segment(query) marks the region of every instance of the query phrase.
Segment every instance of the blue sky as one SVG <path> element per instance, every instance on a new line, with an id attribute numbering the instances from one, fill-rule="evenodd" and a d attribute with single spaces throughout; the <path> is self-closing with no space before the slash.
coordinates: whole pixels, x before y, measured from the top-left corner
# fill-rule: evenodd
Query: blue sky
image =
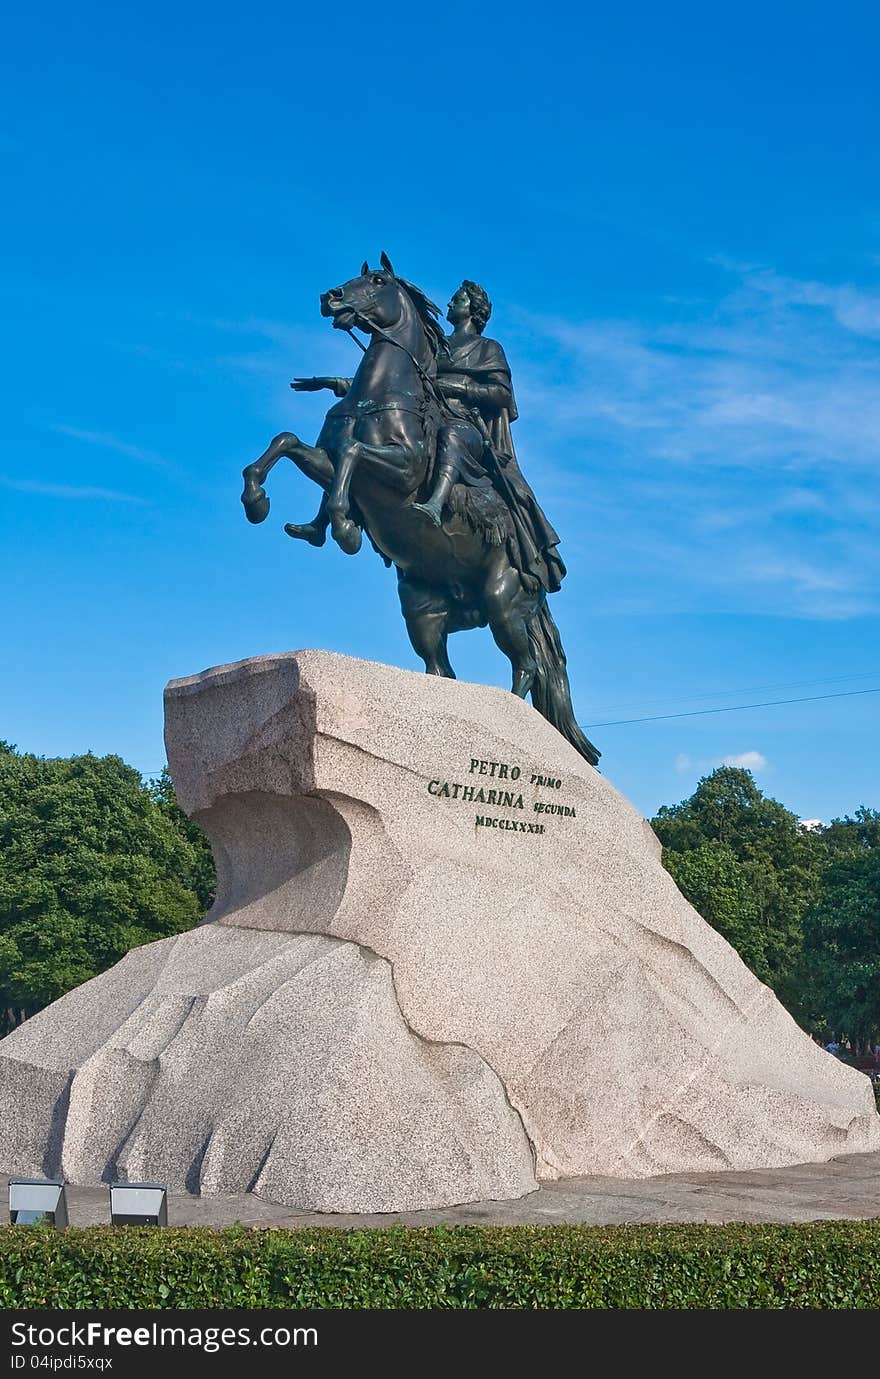
<path id="1" fill-rule="evenodd" d="M 293 374 L 352 371 L 355 348 L 317 316 L 317 295 L 387 249 L 397 268 L 444 304 L 463 275 L 484 283 L 496 307 L 488 330 L 509 352 L 521 415 L 515 431 L 521 464 L 562 537 L 569 577 L 551 605 L 564 637 L 579 718 L 603 750 L 603 770 L 646 814 L 691 792 L 699 776 L 724 759 L 754 764 L 759 784 L 805 817 L 831 817 L 880 800 L 879 694 L 853 693 L 880 687 L 880 166 L 876 71 L 879 13 L 871 3 L 543 5 L 356 6 L 347 1 L 306 14 L 291 5 L 39 6 L 7 17 L 0 75 L 0 168 L 8 207 L 0 225 L 0 302 L 7 325 L 0 396 L 0 573 L 5 591 L 0 736 L 41 754 L 116 751 L 146 772 L 163 765 L 161 689 L 169 678 L 253 654 L 315 645 L 414 668 L 391 576 L 368 550 L 355 559 L 289 542 L 281 524 L 311 516 L 318 492 L 289 465 L 272 473 L 270 521 L 251 528 L 239 508 L 240 470 L 283 427 L 314 439 L 323 403 L 289 392 Z M 506 684 L 508 667 L 483 631 L 452 639 L 459 677 Z M 778 707 L 626 724 L 620 720 L 827 694 L 848 696 Z"/>

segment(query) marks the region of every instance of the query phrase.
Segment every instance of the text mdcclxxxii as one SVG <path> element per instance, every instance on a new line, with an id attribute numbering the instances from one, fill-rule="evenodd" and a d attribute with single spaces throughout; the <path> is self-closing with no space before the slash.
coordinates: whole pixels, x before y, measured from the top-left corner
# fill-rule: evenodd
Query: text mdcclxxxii
<path id="1" fill-rule="evenodd" d="M 427 784 L 427 792 L 435 800 L 459 801 L 464 804 L 487 805 L 541 817 L 535 819 L 474 814 L 474 826 L 524 834 L 545 834 L 544 817 L 555 816 L 561 819 L 577 819 L 576 807 L 563 802 L 540 799 L 527 800 L 523 790 L 530 788 L 559 790 L 564 785 L 561 778 L 539 772 L 525 773 L 521 767 L 513 764 L 471 757 L 467 774 L 478 777 L 470 782 L 431 778 Z M 480 776 L 497 781 L 496 785 L 480 784 Z M 503 787 L 499 782 L 505 782 L 514 788 Z"/>

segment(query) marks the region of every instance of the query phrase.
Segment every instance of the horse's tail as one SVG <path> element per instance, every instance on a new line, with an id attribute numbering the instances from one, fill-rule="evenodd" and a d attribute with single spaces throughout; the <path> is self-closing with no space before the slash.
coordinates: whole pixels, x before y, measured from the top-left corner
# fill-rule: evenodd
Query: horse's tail
<path id="1" fill-rule="evenodd" d="M 566 667 L 566 660 L 558 630 L 544 598 L 539 609 L 528 624 L 528 634 L 537 663 L 537 671 L 531 691 L 532 704 L 571 744 L 591 765 L 596 766 L 601 754 L 587 738 L 576 723 Z"/>

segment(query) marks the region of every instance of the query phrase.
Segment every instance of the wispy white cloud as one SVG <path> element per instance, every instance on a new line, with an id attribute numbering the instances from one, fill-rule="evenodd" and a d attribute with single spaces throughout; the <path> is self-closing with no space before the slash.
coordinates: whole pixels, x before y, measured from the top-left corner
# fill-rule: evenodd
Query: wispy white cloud
<path id="1" fill-rule="evenodd" d="M 861 289 L 851 284 L 833 285 L 816 281 L 800 280 L 780 275 L 770 270 L 751 270 L 747 275 L 748 282 L 755 290 L 764 292 L 775 304 L 784 308 L 802 306 L 830 311 L 840 326 L 859 335 L 880 336 L 880 294 Z"/>
<path id="2" fill-rule="evenodd" d="M 316 333 L 314 327 L 304 327 L 282 321 L 261 317 L 247 317 L 238 319 L 213 318 L 204 323 L 214 330 L 233 335 L 257 337 L 285 349 L 297 348 L 304 335 L 312 335 Z"/>
<path id="3" fill-rule="evenodd" d="M 113 450 L 127 457 L 143 463 L 164 468 L 174 467 L 165 458 L 153 451 L 125 441 L 110 432 L 88 430 L 61 423 L 52 423 L 50 429 L 55 432 L 89 444 Z"/>
<path id="4" fill-rule="evenodd" d="M 565 356 L 562 376 L 553 381 L 545 371 L 520 383 L 520 393 L 534 412 L 534 402 L 559 425 L 594 422 L 635 434 L 654 458 L 689 465 L 758 469 L 782 463 L 786 470 L 808 472 L 819 463 L 874 461 L 880 429 L 880 358 L 873 349 L 838 340 L 837 318 L 806 326 L 780 302 L 745 287 L 727 297 L 703 319 L 651 327 L 612 321 L 580 325 L 543 318 L 530 318 L 549 346 L 551 369 Z M 859 307 L 865 317 L 873 316 L 874 303 L 866 301 Z M 633 434 L 616 438 L 632 443 Z"/>
<path id="5" fill-rule="evenodd" d="M 822 569 L 806 561 L 797 559 L 781 559 L 770 557 L 742 565 L 742 575 L 759 583 L 772 583 L 791 586 L 797 592 L 806 594 L 819 593 L 837 593 L 848 592 L 851 588 L 851 578 L 845 571 L 838 569 Z"/>
<path id="6" fill-rule="evenodd" d="M 329 321 L 306 325 L 258 316 L 238 318 L 202 318 L 186 315 L 184 321 L 218 337 L 237 337 L 247 348 L 230 353 L 221 348 L 212 352 L 212 363 L 240 367 L 249 372 L 277 371 L 279 361 L 286 368 L 302 371 L 310 359 L 332 356 L 355 366 L 360 356 L 347 334 L 334 329 Z"/>
<path id="7" fill-rule="evenodd" d="M 193 372 L 231 375 L 238 383 L 265 388 L 266 414 L 277 420 L 286 396 L 278 389 L 295 376 L 311 374 L 352 375 L 362 356 L 346 332 L 334 331 L 330 322 L 304 325 L 258 316 L 238 318 L 202 318 L 187 314 L 182 318 L 188 326 L 196 327 L 210 343 L 197 360 L 164 359 L 154 350 L 151 356 L 173 368 L 190 368 Z M 296 395 L 296 409 L 313 423 L 321 414 L 321 396 Z M 324 412 L 328 396 L 323 394 Z"/>
<path id="8" fill-rule="evenodd" d="M 630 611 L 657 609 L 656 590 L 671 606 L 840 619 L 880 610 L 880 304 L 875 292 L 788 277 L 758 266 L 727 265 L 729 289 L 718 300 L 683 304 L 654 323 L 614 320 L 575 322 L 522 314 L 524 337 L 540 337 L 530 363 L 518 372 L 519 445 L 539 489 L 571 523 L 577 556 L 588 566 L 615 578 L 615 608 Z"/>
<path id="9" fill-rule="evenodd" d="M 767 758 L 755 749 L 740 753 L 724 756 L 722 760 L 722 764 L 729 767 L 735 767 L 755 771 L 760 771 L 766 769 L 768 765 Z"/>
<path id="10" fill-rule="evenodd" d="M 0 482 L 4 487 L 24 493 L 74 500 L 101 500 L 142 504 L 149 501 L 141 497 L 99 487 L 63 485 L 43 482 L 0 477 Z"/>

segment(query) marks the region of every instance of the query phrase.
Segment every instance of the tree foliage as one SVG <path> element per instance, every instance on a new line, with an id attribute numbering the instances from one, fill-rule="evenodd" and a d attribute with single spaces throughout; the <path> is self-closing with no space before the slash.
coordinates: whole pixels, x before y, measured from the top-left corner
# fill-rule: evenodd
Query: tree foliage
<path id="1" fill-rule="evenodd" d="M 846 855 L 862 855 L 873 850 L 880 849 L 880 811 L 861 806 L 854 815 L 834 820 L 820 829 L 819 834 L 831 857 Z"/>
<path id="2" fill-rule="evenodd" d="M 214 897 L 214 862 L 202 831 L 179 809 L 167 767 L 150 786 L 117 756 L 42 759 L 0 742 L 0 1024 L 8 1027 L 114 963 L 132 947 L 188 929 L 207 911 Z M 880 812 L 866 807 L 822 827 L 806 829 L 792 812 L 763 794 L 747 770 L 722 766 L 701 780 L 691 798 L 661 809 L 652 823 L 663 845 L 663 862 L 687 898 L 813 1033 L 842 1032 L 857 1040 L 880 1037 Z"/>
<path id="3" fill-rule="evenodd" d="M 212 853 L 205 834 L 183 811 L 177 802 L 169 769 L 166 765 L 149 787 L 150 794 L 156 805 L 175 827 L 191 844 L 195 853 L 195 862 L 190 881 L 197 895 L 202 911 L 207 912 L 213 902 L 216 889 L 216 872 Z"/>
<path id="4" fill-rule="evenodd" d="M 804 1025 L 816 1034 L 843 1033 L 859 1043 L 880 1036 L 880 812 L 863 806 L 853 814 L 819 827 L 805 828 L 794 814 L 762 793 L 747 770 L 722 766 L 700 781 L 694 795 L 677 805 L 661 808 L 652 824 L 664 846 L 663 862 L 689 901 L 735 948 L 758 977 L 772 987 Z"/>
<path id="5" fill-rule="evenodd" d="M 876 1040 L 880 1034 L 880 842 L 873 845 L 854 848 L 836 857 L 827 869 L 818 901 L 804 914 L 803 943 L 797 986 L 802 1018 L 814 1031 L 842 1033 L 857 1042 Z"/>
<path id="6" fill-rule="evenodd" d="M 796 815 L 761 792 L 748 770 L 722 766 L 699 781 L 695 794 L 678 805 L 662 807 L 652 824 L 664 847 L 663 862 L 692 905 L 736 948 L 758 977 L 788 997 L 801 948 L 803 912 L 818 899 L 825 848 L 821 839 L 802 825 Z"/>
<path id="7" fill-rule="evenodd" d="M 0 1010 L 8 1027 L 114 963 L 134 946 L 190 928 L 202 916 L 210 890 L 205 840 L 184 826 L 168 782 L 150 790 L 137 772 L 116 756 L 97 757 L 90 754 L 64 759 L 42 759 L 2 743 L 0 747 Z"/>

